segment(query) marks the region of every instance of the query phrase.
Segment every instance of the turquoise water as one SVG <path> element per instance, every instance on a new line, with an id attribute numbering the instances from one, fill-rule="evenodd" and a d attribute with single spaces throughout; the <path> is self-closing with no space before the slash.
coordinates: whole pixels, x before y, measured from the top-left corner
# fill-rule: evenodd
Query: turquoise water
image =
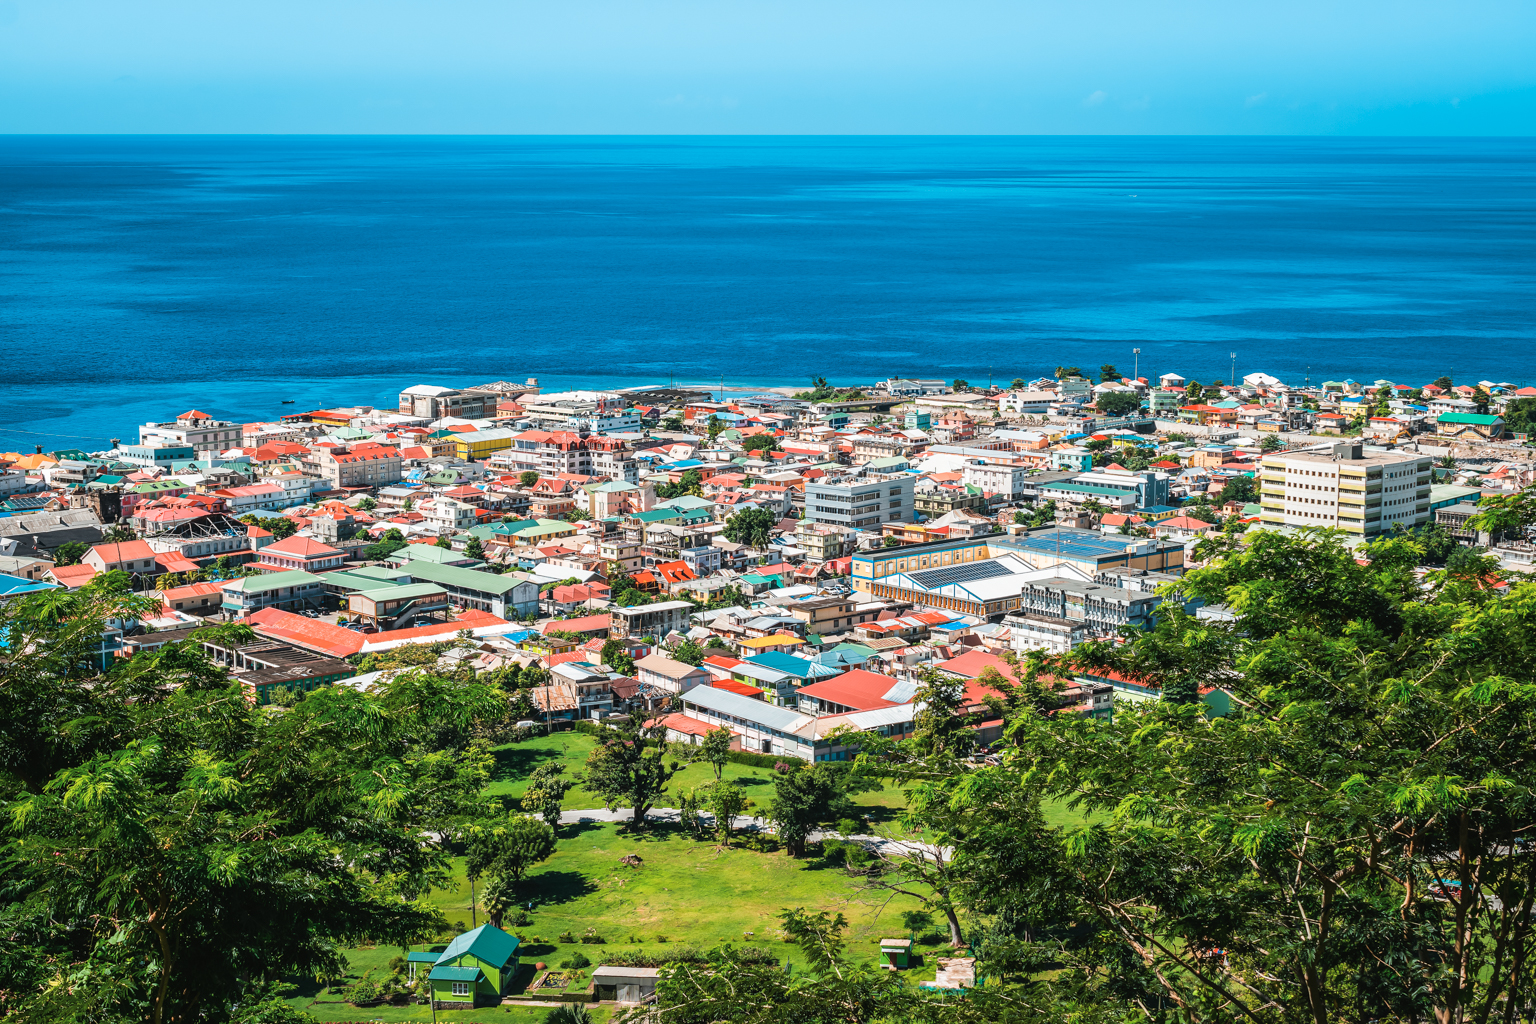
<path id="1" fill-rule="evenodd" d="M 0 449 L 134 436 L 134 424 L 193 407 L 243 421 L 330 403 L 390 404 L 399 387 L 420 382 L 463 384 L 538 376 L 546 387 L 713 381 L 773 384 L 923 374 L 980 381 L 1046 374 L 1061 363 L 1120 371 L 1165 372 L 1211 381 L 1260 370 L 1288 379 L 1531 380 L 1536 141 L 1526 139 L 998 138 L 10 137 L 0 142 Z"/>

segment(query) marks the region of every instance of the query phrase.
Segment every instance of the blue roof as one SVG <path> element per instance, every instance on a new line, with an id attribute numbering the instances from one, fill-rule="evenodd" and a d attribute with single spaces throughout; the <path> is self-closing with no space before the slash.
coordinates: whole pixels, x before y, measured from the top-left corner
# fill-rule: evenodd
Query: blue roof
<path id="1" fill-rule="evenodd" d="M 471 954 L 499 969 L 516 955 L 519 943 L 517 938 L 490 924 L 486 924 L 457 936 L 437 958 L 437 964 L 444 964 L 466 954 Z M 438 976 L 434 970 L 433 977 Z"/>
<path id="2" fill-rule="evenodd" d="M 813 675 L 814 665 L 805 659 L 782 652 L 770 652 L 743 659 L 750 663 L 798 677 L 807 678 Z"/>
<path id="3" fill-rule="evenodd" d="M 9 597 L 41 592 L 59 588 L 57 584 L 31 580 L 6 574 L 0 574 L 0 597 Z"/>

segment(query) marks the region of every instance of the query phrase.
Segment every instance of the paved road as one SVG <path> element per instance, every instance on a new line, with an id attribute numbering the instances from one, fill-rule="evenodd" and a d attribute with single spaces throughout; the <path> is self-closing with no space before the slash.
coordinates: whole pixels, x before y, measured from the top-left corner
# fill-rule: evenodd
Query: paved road
<path id="1" fill-rule="evenodd" d="M 829 838 L 843 839 L 857 842 L 874 851 L 891 856 L 906 856 L 918 851 L 929 853 L 939 850 L 947 860 L 951 850 L 913 841 L 897 840 L 879 836 L 860 834 L 845 836 L 833 831 L 813 831 L 808 838 L 813 841 Z M 630 822 L 633 818 L 633 810 L 622 808 L 617 810 L 600 809 L 564 810 L 561 815 L 562 824 Z M 769 832 L 774 832 L 771 822 L 764 818 L 751 816 L 738 816 L 733 821 L 733 829 Z M 681 820 L 680 810 L 672 808 L 653 808 L 645 815 L 648 822 L 676 824 Z M 698 815 L 702 822 L 713 824 L 713 816 L 702 812 Z"/>

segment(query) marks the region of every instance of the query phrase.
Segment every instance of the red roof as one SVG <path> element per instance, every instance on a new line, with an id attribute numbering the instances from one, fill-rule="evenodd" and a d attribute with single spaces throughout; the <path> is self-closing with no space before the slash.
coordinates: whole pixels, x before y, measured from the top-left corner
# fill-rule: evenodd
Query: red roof
<path id="1" fill-rule="evenodd" d="M 196 563 L 175 552 L 158 552 L 154 557 L 162 570 L 166 572 L 196 572 L 199 568 Z"/>
<path id="2" fill-rule="evenodd" d="M 605 631 L 611 627 L 611 614 L 605 613 L 598 615 L 592 615 L 571 619 L 550 621 L 543 628 L 543 632 L 548 633 L 558 631 L 565 631 L 583 633 Z"/>
<path id="3" fill-rule="evenodd" d="M 986 668 L 993 668 L 1006 679 L 1012 679 L 1012 668 L 1000 657 L 988 651 L 977 649 L 940 663 L 936 667 L 941 670 L 973 680 L 979 677 Z"/>
<path id="4" fill-rule="evenodd" d="M 178 420 L 187 419 L 212 419 L 207 413 L 194 409 L 177 416 Z"/>
<path id="5" fill-rule="evenodd" d="M 1208 523 L 1190 516 L 1182 516 L 1182 515 L 1163 520 L 1155 524 L 1156 528 L 1161 529 L 1168 528 L 1189 530 L 1208 529 L 1213 528 L 1213 524 Z"/>
<path id="6" fill-rule="evenodd" d="M 83 586 L 94 578 L 98 571 L 93 566 L 81 564 L 63 566 L 55 566 L 49 572 L 56 581 L 69 589 L 73 589 Z"/>
<path id="7" fill-rule="evenodd" d="M 857 668 L 839 676 L 800 688 L 799 694 L 860 710 L 867 710 L 895 706 L 898 702 L 887 700 L 884 695 L 897 685 L 897 679 Z"/>
<path id="8" fill-rule="evenodd" d="M 135 541 L 102 543 L 92 546 L 91 550 L 108 565 L 128 561 L 154 560 L 155 554 L 145 541 L 135 539 Z"/>
<path id="9" fill-rule="evenodd" d="M 297 557 L 322 557 L 341 554 L 340 551 L 312 538 L 294 535 L 260 549 L 262 554 L 272 553 Z"/>
<path id="10" fill-rule="evenodd" d="M 384 631 L 372 636 L 373 641 L 425 638 L 453 634 L 463 629 L 487 625 L 504 624 L 506 620 L 485 612 L 484 619 L 467 620 L 461 616 L 458 620 L 399 630 Z"/>
<path id="11" fill-rule="evenodd" d="M 710 655 L 704 659 L 702 665 L 708 665 L 728 670 L 733 668 L 738 665 L 743 664 L 742 660 L 725 655 Z"/>
<path id="12" fill-rule="evenodd" d="M 251 614 L 244 620 L 259 633 L 338 658 L 342 658 L 360 652 L 366 640 L 361 633 L 329 623 L 273 608 L 265 608 Z"/>
<path id="13" fill-rule="evenodd" d="M 724 690 L 754 699 L 760 699 L 763 692 L 760 688 L 728 678 L 722 679 L 717 678 L 711 681 L 711 687 Z"/>
<path id="14" fill-rule="evenodd" d="M 719 727 L 681 713 L 673 713 L 647 723 L 647 728 L 658 723 L 674 731 L 690 735 L 705 736 Z"/>

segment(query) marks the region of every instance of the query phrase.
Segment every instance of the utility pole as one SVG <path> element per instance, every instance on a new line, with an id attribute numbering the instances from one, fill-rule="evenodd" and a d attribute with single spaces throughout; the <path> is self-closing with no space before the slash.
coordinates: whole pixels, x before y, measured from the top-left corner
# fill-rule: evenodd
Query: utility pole
<path id="1" fill-rule="evenodd" d="M 1235 369 L 1235 361 L 1236 353 L 1231 351 L 1230 356 L 1232 361 L 1231 364 L 1231 376 L 1228 383 L 1233 386 L 1236 386 Z"/>
<path id="2" fill-rule="evenodd" d="M 1133 348 L 1133 380 L 1139 380 L 1139 362 L 1140 348 Z"/>

